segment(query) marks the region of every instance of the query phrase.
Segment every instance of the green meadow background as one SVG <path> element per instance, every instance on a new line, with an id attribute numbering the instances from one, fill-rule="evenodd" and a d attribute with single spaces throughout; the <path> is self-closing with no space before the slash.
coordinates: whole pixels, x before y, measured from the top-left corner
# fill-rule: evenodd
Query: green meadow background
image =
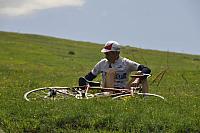
<path id="1" fill-rule="evenodd" d="M 24 93 L 32 89 L 48 86 L 69 86 L 67 87 L 77 86 L 78 78 L 88 73 L 99 60 L 105 56 L 100 51 L 103 46 L 95 43 L 75 41 L 45 36 L 4 32 L 0 32 L 0 132 L 10 132 L 14 133 L 29 132 L 49 132 L 53 133 L 62 132 L 107 132 L 160 132 L 166 133 L 177 132 L 200 132 L 200 55 L 193 55 L 142 49 L 126 46 L 122 47 L 121 55 L 135 61 L 148 66 L 152 69 L 152 76 L 149 80 L 150 88 L 150 92 L 164 96 L 167 101 L 162 101 L 157 99 L 139 98 L 132 98 L 124 100 L 113 100 L 110 98 L 97 98 L 86 100 L 71 99 L 60 101 L 38 101 L 28 102 L 23 99 Z M 95 80 L 100 81 L 102 77 L 98 76 Z"/>

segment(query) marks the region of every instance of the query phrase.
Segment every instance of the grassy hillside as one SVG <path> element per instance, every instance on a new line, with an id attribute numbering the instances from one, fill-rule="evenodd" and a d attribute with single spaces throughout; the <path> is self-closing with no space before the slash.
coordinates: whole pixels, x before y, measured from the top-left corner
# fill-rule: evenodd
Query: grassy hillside
<path id="1" fill-rule="evenodd" d="M 135 61 L 149 66 L 152 70 L 152 76 L 149 80 L 150 84 L 150 92 L 160 94 L 166 98 L 167 102 L 155 100 L 135 99 L 122 100 L 100 99 L 79 100 L 73 99 L 63 101 L 43 102 L 39 101 L 33 102 L 27 102 L 22 98 L 25 92 L 35 88 L 47 86 L 76 86 L 78 78 L 89 72 L 96 63 L 104 56 L 100 51 L 103 45 L 99 45 L 86 42 L 82 42 L 67 40 L 44 36 L 3 32 L 0 32 L 0 128 L 6 132 L 200 132 L 200 56 L 196 55 L 191 55 L 140 49 L 126 46 L 122 48 L 121 55 Z M 165 74 L 160 81 L 158 76 L 160 72 L 166 70 Z M 100 76 L 95 80 L 100 81 Z"/>

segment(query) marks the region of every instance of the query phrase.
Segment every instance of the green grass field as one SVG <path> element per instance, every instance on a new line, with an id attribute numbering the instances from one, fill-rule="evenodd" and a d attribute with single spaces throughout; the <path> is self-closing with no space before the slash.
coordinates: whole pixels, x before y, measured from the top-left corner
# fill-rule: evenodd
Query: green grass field
<path id="1" fill-rule="evenodd" d="M 28 102 L 23 99 L 24 93 L 32 89 L 47 86 L 77 86 L 77 82 L 79 77 L 84 75 L 89 72 L 96 63 L 104 56 L 100 51 L 103 45 L 95 44 L 87 42 L 82 42 L 67 40 L 44 36 L 3 32 L 0 32 L 0 131 L 17 133 L 16 132 L 68 132 L 120 132 L 162 132 L 166 133 L 177 132 L 200 132 L 200 55 L 195 55 L 183 54 L 140 49 L 127 46 L 123 47 L 121 55 L 130 59 L 149 66 L 152 70 L 152 76 L 149 80 L 151 93 L 159 94 L 165 97 L 168 101 L 151 100 L 140 98 L 132 98 L 124 100 L 111 100 L 111 98 L 106 98 L 83 100 L 70 99 L 61 101 L 40 101 Z M 162 80 L 156 79 L 160 72 L 164 72 L 166 70 Z M 100 81 L 100 76 L 95 80 Z"/>

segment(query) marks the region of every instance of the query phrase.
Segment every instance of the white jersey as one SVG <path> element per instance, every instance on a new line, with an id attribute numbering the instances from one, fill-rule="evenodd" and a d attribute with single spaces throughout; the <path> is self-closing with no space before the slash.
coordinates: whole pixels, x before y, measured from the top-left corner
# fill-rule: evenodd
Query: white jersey
<path id="1" fill-rule="evenodd" d="M 119 59 L 114 62 L 116 63 L 112 64 L 111 62 L 111 67 L 115 69 L 116 71 L 116 75 L 115 80 L 114 87 L 121 88 L 122 88 L 126 87 L 128 80 L 129 74 L 133 71 L 137 71 L 138 67 L 140 64 L 130 60 L 126 58 L 119 57 Z M 103 84 L 105 82 L 107 70 L 109 69 L 109 66 L 110 64 L 106 58 L 98 62 L 92 70 L 92 74 L 96 76 L 101 73 L 102 75 Z"/>

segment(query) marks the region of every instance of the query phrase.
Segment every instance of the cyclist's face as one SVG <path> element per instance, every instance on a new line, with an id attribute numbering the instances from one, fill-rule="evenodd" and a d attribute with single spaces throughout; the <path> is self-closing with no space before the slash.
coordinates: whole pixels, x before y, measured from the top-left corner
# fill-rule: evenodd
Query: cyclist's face
<path id="1" fill-rule="evenodd" d="M 105 57 L 109 62 L 114 63 L 117 58 L 118 60 L 119 54 L 119 53 L 114 51 L 110 51 L 110 52 L 103 53 L 105 54 Z"/>

